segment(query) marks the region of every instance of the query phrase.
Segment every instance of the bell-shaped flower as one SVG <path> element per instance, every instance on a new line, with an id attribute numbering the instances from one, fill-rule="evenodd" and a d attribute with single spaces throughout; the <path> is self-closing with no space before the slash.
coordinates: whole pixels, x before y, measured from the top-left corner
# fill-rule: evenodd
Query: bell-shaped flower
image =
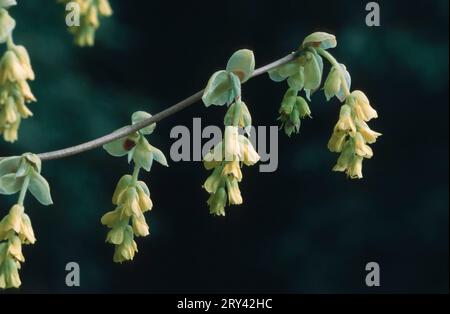
<path id="1" fill-rule="evenodd" d="M 235 178 L 238 182 L 242 181 L 242 177 L 243 177 L 240 166 L 239 161 L 228 161 L 230 162 L 226 162 L 223 168 L 222 172 L 222 176 L 231 176 Z"/>
<path id="2" fill-rule="evenodd" d="M 371 106 L 369 100 L 365 94 L 361 91 L 358 90 L 351 93 L 351 98 L 350 103 L 354 108 L 356 116 L 359 120 L 366 121 L 366 122 L 378 117 L 377 111 Z"/>
<path id="3" fill-rule="evenodd" d="M 102 216 L 101 221 L 102 224 L 110 228 L 113 228 L 122 218 L 122 207 L 120 206 L 115 209 L 115 210 L 108 212 Z"/>
<path id="4" fill-rule="evenodd" d="M 370 129 L 366 122 L 365 122 L 361 120 L 357 120 L 356 123 L 357 129 L 358 127 L 358 132 L 362 135 L 365 141 L 365 142 L 370 144 L 375 143 L 378 137 L 382 135 L 382 134 L 377 132 Z"/>
<path id="5" fill-rule="evenodd" d="M 247 137 L 240 135 L 239 137 L 240 151 L 241 155 L 240 156 L 240 161 L 244 163 L 247 166 L 251 166 L 255 164 L 260 161 L 260 156 L 256 151 L 249 139 Z"/>
<path id="6" fill-rule="evenodd" d="M 139 237 L 144 237 L 149 235 L 150 234 L 149 229 L 149 227 L 145 219 L 145 216 L 143 215 L 139 215 L 141 216 L 133 216 L 132 219 L 132 226 L 134 234 Z"/>
<path id="7" fill-rule="evenodd" d="M 27 80 L 28 75 L 27 71 L 23 67 L 19 59 L 16 54 L 12 51 L 8 49 L 3 56 L 0 61 L 0 84 L 5 84 L 8 82 L 18 82 Z"/>
<path id="8" fill-rule="evenodd" d="M 150 196 L 150 192 L 145 182 L 141 181 L 137 181 L 137 189 L 139 200 L 139 205 L 142 212 L 143 213 L 149 211 L 153 208 L 153 204 L 151 199 Z"/>
<path id="9" fill-rule="evenodd" d="M 36 240 L 32 226 L 31 221 L 28 215 L 24 213 L 22 216 L 19 237 L 24 244 L 33 244 L 37 241 Z"/>
<path id="10" fill-rule="evenodd" d="M 127 225 L 124 231 L 123 238 L 123 240 L 121 244 L 115 246 L 115 251 L 113 259 L 115 263 L 122 263 L 126 261 L 133 260 L 136 252 L 138 251 L 136 242 L 134 240 L 134 236 L 132 227 Z"/>
<path id="11" fill-rule="evenodd" d="M 0 289 L 19 288 L 21 284 L 21 282 L 18 270 L 20 269 L 20 263 L 8 254 L 6 256 L 3 260 L 0 260 Z M 0 253 L 6 254 L 2 252 L 7 249 L 7 244 L 3 243 L 0 246 Z"/>
<path id="12" fill-rule="evenodd" d="M 370 159 L 373 155 L 373 150 L 369 147 L 371 146 L 366 145 L 364 138 L 361 133 L 357 132 L 354 136 L 353 138 L 355 149 L 355 153 L 359 156 Z"/>
<path id="13" fill-rule="evenodd" d="M 341 152 L 347 138 L 347 133 L 343 131 L 337 130 L 335 130 L 332 135 L 328 143 L 328 149 L 332 152 Z"/>
<path id="14" fill-rule="evenodd" d="M 8 253 L 18 261 L 20 262 L 24 262 L 26 260 L 25 259 L 22 253 L 22 243 L 19 237 L 15 235 L 11 236 L 10 235 L 8 242 L 9 242 Z"/>
<path id="15" fill-rule="evenodd" d="M 351 84 L 351 77 L 344 64 L 340 64 L 340 67 L 333 66 L 331 69 L 326 81 L 325 82 L 324 87 L 325 95 L 328 101 L 335 96 L 342 102 L 344 102 L 347 96 L 348 91 L 350 90 Z"/>
<path id="16" fill-rule="evenodd" d="M 221 141 L 212 149 L 204 156 L 203 160 L 205 169 L 207 170 L 211 170 L 221 165 L 224 160 L 224 154 L 223 141 Z"/>
<path id="17" fill-rule="evenodd" d="M 35 78 L 35 74 L 32 68 L 30 57 L 25 47 L 20 45 L 12 45 L 11 50 L 17 57 L 21 66 L 25 73 L 25 78 L 28 80 L 34 80 Z"/>
<path id="18" fill-rule="evenodd" d="M 208 205 L 210 210 L 210 213 L 217 216 L 225 216 L 225 208 L 227 200 L 227 195 L 226 191 L 224 187 L 220 187 L 215 193 L 211 194 L 207 202 Z"/>
<path id="19" fill-rule="evenodd" d="M 234 205 L 239 205 L 243 203 L 243 201 L 238 182 L 239 180 L 234 177 L 228 177 L 226 180 L 226 185 L 228 194 L 228 198 L 229 204 Z"/>
<path id="20" fill-rule="evenodd" d="M 219 166 L 215 168 L 211 174 L 207 179 L 204 184 L 203 187 L 207 192 L 211 194 L 216 193 L 220 186 L 222 186 L 223 180 L 222 172 L 224 167 L 223 166 Z"/>
<path id="21" fill-rule="evenodd" d="M 354 156 L 350 163 L 348 168 L 347 170 L 347 174 L 350 178 L 355 179 L 361 179 L 363 178 L 362 167 L 362 163 L 364 158 L 360 156 Z"/>
<path id="22" fill-rule="evenodd" d="M 247 106 L 243 101 L 239 101 L 239 103 L 235 102 L 230 106 L 224 118 L 224 125 L 227 126 L 233 126 L 233 122 L 236 120 L 239 122 L 238 126 L 244 129 L 248 130 L 248 128 L 252 126 L 252 119 L 251 115 Z M 235 117 L 238 113 L 239 117 Z"/>
<path id="23" fill-rule="evenodd" d="M 356 131 L 356 127 L 352 117 L 352 111 L 351 107 L 347 105 L 342 105 L 344 106 L 341 106 L 339 119 L 334 129 L 336 131 L 342 131 L 348 133 L 354 134 Z"/>

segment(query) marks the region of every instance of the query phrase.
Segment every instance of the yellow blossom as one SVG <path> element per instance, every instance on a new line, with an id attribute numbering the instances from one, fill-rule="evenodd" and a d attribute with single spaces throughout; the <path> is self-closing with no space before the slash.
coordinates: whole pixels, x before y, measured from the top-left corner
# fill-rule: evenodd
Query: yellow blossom
<path id="1" fill-rule="evenodd" d="M 354 107 L 355 113 L 358 119 L 366 122 L 378 117 L 377 111 L 373 108 L 372 108 L 368 99 L 366 95 L 361 91 L 356 91 L 352 92 L 350 96 L 352 104 Z"/>

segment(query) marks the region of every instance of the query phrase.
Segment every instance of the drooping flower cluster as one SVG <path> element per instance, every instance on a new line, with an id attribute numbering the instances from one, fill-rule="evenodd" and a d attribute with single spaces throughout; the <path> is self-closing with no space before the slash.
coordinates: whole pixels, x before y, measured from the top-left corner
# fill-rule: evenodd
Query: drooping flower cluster
<path id="1" fill-rule="evenodd" d="M 24 213 L 24 207 L 17 204 L 10 209 L 9 214 L 0 221 L 0 248 L 0 289 L 11 288 L 18 288 L 21 284 L 20 276 L 19 275 L 20 263 L 24 263 L 25 259 L 22 253 L 22 244 L 34 244 L 36 240 L 34 234 L 30 219 L 28 215 Z"/>
<path id="2" fill-rule="evenodd" d="M 115 245 L 114 262 L 121 263 L 125 261 L 133 260 L 134 256 L 137 251 L 137 245 L 134 240 L 134 236 L 141 237 L 149 236 L 149 227 L 143 214 L 152 209 L 153 205 L 150 196 L 149 189 L 144 181 L 138 181 L 139 172 L 142 167 L 145 171 L 150 171 L 154 160 L 168 167 L 167 161 L 163 153 L 158 149 L 149 144 L 144 135 L 152 134 L 157 124 L 154 124 L 142 129 L 134 134 L 105 145 L 104 148 L 110 154 L 117 157 L 128 155 L 129 162 L 134 161 L 134 167 L 133 175 L 126 175 L 121 178 L 118 183 L 112 198 L 112 203 L 116 206 L 115 210 L 109 212 L 104 215 L 101 220 L 102 224 L 111 228 L 105 241 Z M 135 124 L 151 117 L 150 114 L 143 112 L 135 112 L 132 117 L 132 123 Z"/>
<path id="3" fill-rule="evenodd" d="M 345 65 L 338 63 L 334 57 L 326 50 L 337 46 L 336 36 L 318 31 L 306 37 L 294 60 L 269 72 L 270 79 L 279 82 L 287 80 L 289 88 L 284 97 L 279 112 L 282 126 L 288 136 L 299 131 L 301 119 L 311 114 L 306 100 L 297 94 L 303 89 L 307 98 L 310 100 L 312 94 L 321 88 L 324 66 L 322 57 L 330 62 L 331 68 L 323 87 L 327 101 L 334 97 L 344 104 L 341 109 L 340 118 L 334 129 L 333 134 L 328 144 L 328 148 L 333 152 L 342 153 L 333 171 L 345 171 L 350 178 L 362 178 L 362 162 L 364 158 L 371 158 L 374 154 L 368 145 L 375 142 L 380 133 L 370 130 L 366 122 L 377 117 L 377 113 L 370 105 L 369 101 L 363 92 L 359 91 L 350 92 L 351 82 L 351 77 Z"/>
<path id="4" fill-rule="evenodd" d="M 37 156 L 32 154 L 25 154 L 20 157 L 12 157 L 4 159 L 0 161 L 0 194 L 10 195 L 20 192 L 18 202 L 10 210 L 8 214 L 0 222 L 0 289 L 13 288 L 18 288 L 21 284 L 19 272 L 21 265 L 25 260 L 22 250 L 22 244 L 34 244 L 36 240 L 29 216 L 24 211 L 24 200 L 26 192 L 30 191 L 33 196 L 43 205 L 48 205 L 52 204 L 49 185 L 45 179 L 40 175 L 41 167 L 41 162 Z"/>
<path id="5" fill-rule="evenodd" d="M 347 176 L 353 179 L 358 179 L 363 178 L 362 167 L 363 160 L 372 158 L 373 154 L 372 148 L 366 144 L 373 144 L 381 134 L 370 129 L 366 122 L 378 117 L 377 112 L 372 108 L 368 99 L 364 93 L 360 91 L 354 91 L 347 97 L 346 102 L 341 108 L 339 120 L 335 126 L 333 133 L 328 144 L 329 151 L 340 153 L 337 163 L 334 167 L 333 171 L 345 172 Z"/>
<path id="6" fill-rule="evenodd" d="M 249 139 L 241 133 L 249 133 L 252 125 L 252 119 L 247 106 L 241 99 L 241 83 L 246 81 L 252 76 L 255 66 L 254 54 L 249 50 L 241 50 L 232 55 L 225 70 L 216 72 L 211 78 L 203 96 L 203 100 L 206 106 L 215 105 L 221 106 L 228 103 L 229 107 L 224 119 L 225 129 L 224 139 L 213 148 L 204 158 L 204 165 L 207 170 L 213 170 L 212 174 L 208 177 L 203 186 L 210 196 L 207 202 L 211 214 L 219 216 L 225 216 L 225 207 L 227 202 L 232 205 L 241 205 L 243 201 L 239 187 L 239 183 L 243 178 L 241 168 L 243 164 L 250 166 L 258 162 L 260 158 Z"/>
<path id="7" fill-rule="evenodd" d="M 225 216 L 225 207 L 227 203 L 231 205 L 239 205 L 243 203 L 243 199 L 239 187 L 239 183 L 243 180 L 243 175 L 241 169 L 243 165 L 251 166 L 257 163 L 260 159 L 251 142 L 247 137 L 239 133 L 239 126 L 229 125 L 225 127 L 225 133 L 224 140 L 215 146 L 204 158 L 204 165 L 207 170 L 213 170 L 212 174 L 208 177 L 203 186 L 210 196 L 207 202 L 211 214 L 219 216 Z"/>
<path id="8" fill-rule="evenodd" d="M 281 125 L 287 135 L 290 136 L 294 133 L 299 133 L 301 123 L 301 119 L 311 116 L 311 112 L 307 102 L 304 98 L 298 95 L 303 89 L 307 99 L 311 101 L 311 95 L 319 89 L 322 81 L 324 64 L 323 60 L 318 51 L 319 46 L 324 49 L 332 48 L 336 46 L 336 38 L 332 35 L 324 33 L 313 33 L 305 39 L 303 44 L 299 51 L 295 53 L 299 56 L 289 63 L 276 68 L 268 73 L 270 77 L 274 82 L 280 82 L 287 80 L 289 88 L 284 97 L 279 112 L 280 115 L 278 119 L 281 121 Z"/>
<path id="9" fill-rule="evenodd" d="M 28 103 L 37 101 L 31 90 L 28 81 L 35 79 L 35 75 L 31 65 L 29 54 L 24 46 L 17 45 L 13 42 L 12 33 L 15 27 L 15 22 L 6 9 L 0 6 L 0 44 L 6 43 L 7 48 L 0 60 L 0 134 L 3 134 L 4 141 L 15 142 L 18 138 L 18 131 L 20 126 L 21 120 L 32 116 L 32 113 L 27 106 Z M 12 1 L 6 2 L 10 5 L 16 4 Z"/>
<path id="10" fill-rule="evenodd" d="M 60 0 L 63 4 L 75 3 L 78 7 L 80 16 L 79 21 L 79 25 L 73 25 L 69 26 L 69 30 L 74 36 L 75 44 L 81 47 L 89 46 L 93 46 L 95 42 L 95 34 L 100 25 L 100 17 L 107 17 L 112 16 L 113 12 L 108 0 Z"/>

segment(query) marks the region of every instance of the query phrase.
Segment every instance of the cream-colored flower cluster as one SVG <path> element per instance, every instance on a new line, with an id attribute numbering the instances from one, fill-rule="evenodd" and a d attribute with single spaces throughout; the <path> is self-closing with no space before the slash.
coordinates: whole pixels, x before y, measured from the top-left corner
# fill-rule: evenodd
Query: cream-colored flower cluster
<path id="1" fill-rule="evenodd" d="M 351 82 L 351 77 L 345 65 L 339 63 L 327 50 L 336 47 L 337 43 L 335 36 L 327 33 L 317 32 L 306 37 L 297 53 L 298 57 L 292 61 L 269 72 L 270 78 L 274 81 L 279 82 L 287 80 L 289 88 L 284 97 L 279 112 L 282 126 L 288 136 L 299 131 L 301 119 L 305 117 L 310 116 L 311 112 L 305 99 L 297 95 L 301 90 L 305 91 L 306 97 L 310 100 L 312 94 L 320 89 L 322 82 L 324 66 L 323 57 L 330 62 L 331 68 L 323 87 L 327 101 L 334 97 L 345 104 L 341 107 L 340 118 L 334 129 L 333 134 L 328 144 L 328 148 L 333 152 L 341 153 L 337 163 L 333 170 L 345 172 L 351 178 L 362 178 L 362 162 L 364 158 L 369 158 L 373 157 L 373 150 L 366 144 L 373 144 L 381 134 L 371 130 L 366 122 L 378 117 L 377 113 L 370 105 L 369 101 L 364 93 L 360 91 L 350 92 Z"/>
<path id="2" fill-rule="evenodd" d="M 251 142 L 247 137 L 239 133 L 239 126 L 226 125 L 225 130 L 224 140 L 215 146 L 204 158 L 204 165 L 207 170 L 213 170 L 212 174 L 208 177 L 203 186 L 210 196 L 207 202 L 211 214 L 219 216 L 225 216 L 225 208 L 227 203 L 231 205 L 239 205 L 243 203 L 243 199 L 239 187 L 239 183 L 243 180 L 243 175 L 241 169 L 243 165 L 251 166 L 257 163 L 260 159 Z M 243 122 L 246 110 L 240 110 L 240 117 L 235 119 Z M 228 109 L 233 110 L 236 103 Z M 239 106 L 246 106 L 242 101 Z"/>
<path id="3" fill-rule="evenodd" d="M 17 204 L 10 209 L 9 214 L 0 221 L 0 248 L 0 289 L 13 288 L 18 288 L 21 284 L 19 273 L 20 265 L 25 259 L 22 253 L 22 244 L 34 244 L 36 240 L 34 234 L 30 219 L 28 215 L 24 213 L 24 206 Z"/>
<path id="4" fill-rule="evenodd" d="M 18 288 L 21 284 L 19 272 L 21 265 L 25 260 L 22 250 L 22 244 L 34 244 L 36 241 L 30 218 L 24 211 L 24 204 L 25 196 L 28 190 L 42 205 L 48 205 L 52 204 L 49 185 L 45 179 L 41 175 L 41 160 L 35 155 L 27 153 L 21 156 L 6 158 L 0 161 L 0 194 L 9 195 L 20 193 L 17 203 L 11 208 L 9 212 L 0 222 L 0 289 L 13 288 Z"/>
<path id="5" fill-rule="evenodd" d="M 372 158 L 373 154 L 372 148 L 366 144 L 373 144 L 381 134 L 370 129 L 366 122 L 378 117 L 377 112 L 372 108 L 368 99 L 364 93 L 360 91 L 353 91 L 346 99 L 345 104 L 341 107 L 339 120 L 335 126 L 333 133 L 328 144 L 329 151 L 340 153 L 337 163 L 333 169 L 334 171 L 345 172 L 347 176 L 353 179 L 363 178 L 362 167 L 363 160 Z"/>
<path id="6" fill-rule="evenodd" d="M 115 245 L 114 262 L 121 263 L 125 261 L 133 260 L 134 256 L 137 251 L 137 245 L 134 240 L 134 236 L 141 237 L 149 236 L 149 227 L 143 214 L 152 209 L 153 205 L 150 196 L 150 191 L 144 181 L 138 181 L 140 170 L 143 169 L 149 172 L 154 160 L 165 166 L 168 166 L 167 161 L 163 153 L 157 148 L 150 145 L 145 136 L 153 133 L 156 127 L 156 123 L 149 126 L 144 128 L 129 136 L 104 145 L 104 149 L 112 156 L 119 157 L 127 155 L 129 162 L 133 161 L 134 165 L 134 170 L 132 175 L 125 175 L 119 181 L 113 195 L 112 202 L 116 209 L 107 213 L 102 217 L 101 222 L 111 229 L 105 241 Z M 132 114 L 132 125 L 136 124 L 151 118 L 151 114 L 141 111 Z"/>
<path id="7" fill-rule="evenodd" d="M 255 68 L 255 59 L 252 51 L 244 49 L 234 53 L 229 60 L 226 69 L 217 72 L 212 75 L 204 92 L 202 99 L 206 106 L 214 105 L 218 106 L 229 105 L 224 121 L 225 129 L 224 139 L 204 156 L 204 165 L 207 170 L 213 170 L 203 186 L 210 196 L 207 202 L 211 214 L 219 216 L 225 216 L 225 209 L 227 202 L 232 205 L 241 205 L 243 201 L 239 186 L 243 177 L 241 169 L 243 165 L 252 166 L 261 159 L 249 139 L 244 134 L 249 133 L 253 122 L 247 105 L 241 100 L 241 84 L 249 79 L 253 75 Z"/>
<path id="8" fill-rule="evenodd" d="M 18 138 L 18 131 L 20 126 L 21 120 L 32 116 L 32 113 L 27 106 L 28 103 L 37 101 L 29 86 L 28 81 L 35 79 L 35 75 L 31 65 L 29 54 L 24 46 L 17 45 L 13 42 L 12 33 L 15 27 L 15 22 L 6 9 L 0 7 L 0 43 L 6 43 L 7 48 L 4 54 L 0 60 L 0 134 L 3 134 L 4 141 L 15 142 Z"/>
<path id="9" fill-rule="evenodd" d="M 117 206 L 115 210 L 107 213 L 101 219 L 102 224 L 107 226 L 112 229 L 108 233 L 106 241 L 115 245 L 114 262 L 122 263 L 123 261 L 133 260 L 134 256 L 137 251 L 137 246 L 133 236 L 144 237 L 149 235 L 149 228 L 145 218 L 144 213 L 151 210 L 153 206 L 150 196 L 149 190 L 144 181 L 138 181 L 130 175 L 125 175 L 119 181 L 113 196 L 113 204 Z"/>
<path id="10" fill-rule="evenodd" d="M 88 46 L 93 46 L 95 42 L 95 34 L 100 26 L 100 17 L 107 17 L 112 16 L 113 12 L 108 0 L 61 0 L 59 1 L 65 4 L 71 2 L 75 2 L 78 6 L 80 10 L 80 25 L 69 26 L 69 30 L 74 36 L 75 43 L 79 46 L 83 47 Z"/>

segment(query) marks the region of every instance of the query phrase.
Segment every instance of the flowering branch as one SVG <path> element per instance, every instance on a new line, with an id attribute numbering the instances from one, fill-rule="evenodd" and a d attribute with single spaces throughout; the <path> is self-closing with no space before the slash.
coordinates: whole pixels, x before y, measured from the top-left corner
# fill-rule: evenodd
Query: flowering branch
<path id="1" fill-rule="evenodd" d="M 44 161 L 59 159 L 79 154 L 102 146 L 106 144 L 127 136 L 136 132 L 150 125 L 161 121 L 175 114 L 176 113 L 193 105 L 200 101 L 205 90 L 202 90 L 172 106 L 156 114 L 150 118 L 145 119 L 138 123 L 122 128 L 104 136 L 82 144 L 59 150 L 38 154 L 39 158 Z M 255 70 L 252 76 L 253 79 L 293 60 L 297 57 L 298 52 L 294 52 L 282 58 Z M 6 157 L 0 157 L 1 159 Z"/>

